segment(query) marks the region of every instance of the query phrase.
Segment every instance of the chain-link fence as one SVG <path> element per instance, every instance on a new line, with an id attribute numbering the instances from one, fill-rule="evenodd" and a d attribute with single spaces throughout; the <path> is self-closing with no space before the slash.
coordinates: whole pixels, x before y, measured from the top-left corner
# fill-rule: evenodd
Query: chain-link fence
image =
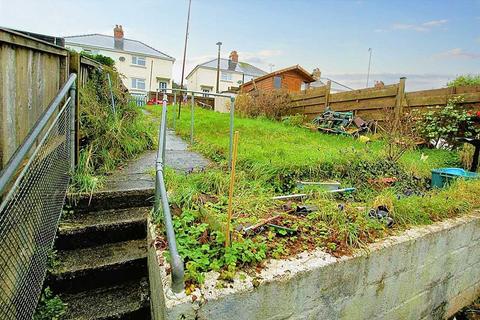
<path id="1" fill-rule="evenodd" d="M 47 268 L 48 256 L 52 248 L 68 185 L 71 162 L 71 104 L 74 100 L 68 99 L 56 116 L 49 120 L 43 136 L 32 149 L 22 164 L 23 168 L 18 175 L 7 188 L 8 192 L 4 197 L 0 207 L 0 319 L 31 319 L 35 310 L 41 291 Z"/>

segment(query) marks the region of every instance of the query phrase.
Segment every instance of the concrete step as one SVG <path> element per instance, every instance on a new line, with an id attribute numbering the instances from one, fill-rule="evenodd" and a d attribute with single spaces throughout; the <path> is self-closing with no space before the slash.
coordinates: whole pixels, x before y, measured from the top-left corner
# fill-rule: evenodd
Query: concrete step
<path id="1" fill-rule="evenodd" d="M 127 281 L 141 278 L 147 274 L 147 244 L 145 239 L 141 239 L 115 243 L 111 243 L 99 246 L 74 250 L 59 251 L 57 256 L 58 264 L 49 275 L 49 286 L 56 292 L 68 293 L 81 291 L 96 288 L 103 286 L 109 286 Z"/>
<path id="2" fill-rule="evenodd" d="M 77 212 L 86 212 L 113 209 L 118 209 L 135 207 L 152 206 L 154 201 L 154 188 L 132 188 L 134 189 L 116 190 L 110 190 L 94 192 L 92 195 L 88 194 L 67 194 L 66 207 L 72 209 Z"/>
<path id="3" fill-rule="evenodd" d="M 143 278 L 108 287 L 104 287 L 72 294 L 61 294 L 61 300 L 68 304 L 67 314 L 63 319 L 87 320 L 132 319 L 150 319 L 148 292 L 148 280 Z"/>
<path id="4" fill-rule="evenodd" d="M 146 218 L 152 207 L 136 207 L 138 208 L 115 209 L 111 209 L 85 213 L 83 212 L 76 212 L 70 214 L 60 222 L 59 228 L 57 233 L 56 246 L 57 250 L 68 250 L 97 246 L 103 244 L 135 239 L 145 239 L 146 235 Z"/>

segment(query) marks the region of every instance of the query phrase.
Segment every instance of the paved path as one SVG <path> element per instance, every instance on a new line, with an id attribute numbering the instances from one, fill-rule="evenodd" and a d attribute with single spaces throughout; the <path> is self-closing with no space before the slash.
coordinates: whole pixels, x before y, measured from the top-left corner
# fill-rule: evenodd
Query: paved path
<path id="1" fill-rule="evenodd" d="M 129 161 L 123 168 L 116 171 L 106 179 L 103 190 L 120 191 L 136 189 L 154 189 L 154 176 L 151 174 L 154 172 L 157 150 L 150 150 L 135 159 Z M 171 130 L 167 130 L 166 143 L 166 165 L 180 172 L 185 172 L 193 168 L 197 169 L 206 167 L 209 163 L 207 159 L 197 153 L 188 150 L 188 144 L 179 137 Z"/>

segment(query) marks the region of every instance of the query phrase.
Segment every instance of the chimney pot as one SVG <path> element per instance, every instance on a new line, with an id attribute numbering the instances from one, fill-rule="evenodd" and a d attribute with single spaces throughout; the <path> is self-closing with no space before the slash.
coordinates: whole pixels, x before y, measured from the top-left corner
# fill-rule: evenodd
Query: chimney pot
<path id="1" fill-rule="evenodd" d="M 237 50 L 236 52 L 235 50 L 231 52 L 229 58 L 232 61 L 238 63 L 238 55 Z"/>
<path id="2" fill-rule="evenodd" d="M 321 72 L 319 68 L 315 68 L 312 73 L 312 76 L 315 80 L 319 80 L 321 77 Z"/>
<path id="3" fill-rule="evenodd" d="M 115 25 L 114 32 L 114 47 L 119 50 L 123 50 L 124 46 L 124 34 L 123 30 L 122 25 Z"/>

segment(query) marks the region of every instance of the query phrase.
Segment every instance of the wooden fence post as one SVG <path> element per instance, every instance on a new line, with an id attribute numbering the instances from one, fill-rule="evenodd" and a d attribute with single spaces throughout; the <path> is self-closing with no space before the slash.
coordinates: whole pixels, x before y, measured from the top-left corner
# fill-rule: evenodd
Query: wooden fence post
<path id="1" fill-rule="evenodd" d="M 324 106 L 325 110 L 328 106 L 329 104 L 330 93 L 331 89 L 331 82 L 332 81 L 328 80 L 325 91 L 325 108 Z"/>
<path id="2" fill-rule="evenodd" d="M 76 125 L 75 132 L 75 157 L 74 162 L 77 166 L 79 159 L 80 145 L 80 141 L 79 128 L 80 130 L 79 117 L 80 112 L 79 109 L 79 95 L 80 97 L 79 91 L 82 86 L 83 82 L 83 75 L 81 71 L 80 64 L 80 54 L 75 52 L 69 52 L 69 70 L 68 74 L 73 73 L 77 73 L 77 78 L 76 82 L 77 93 L 75 96 L 75 127 Z"/>
<path id="3" fill-rule="evenodd" d="M 397 127 L 403 115 L 403 102 L 405 95 L 405 87 L 406 77 L 401 77 L 400 80 L 398 89 L 396 99 L 394 110 L 395 116 L 395 128 Z"/>

